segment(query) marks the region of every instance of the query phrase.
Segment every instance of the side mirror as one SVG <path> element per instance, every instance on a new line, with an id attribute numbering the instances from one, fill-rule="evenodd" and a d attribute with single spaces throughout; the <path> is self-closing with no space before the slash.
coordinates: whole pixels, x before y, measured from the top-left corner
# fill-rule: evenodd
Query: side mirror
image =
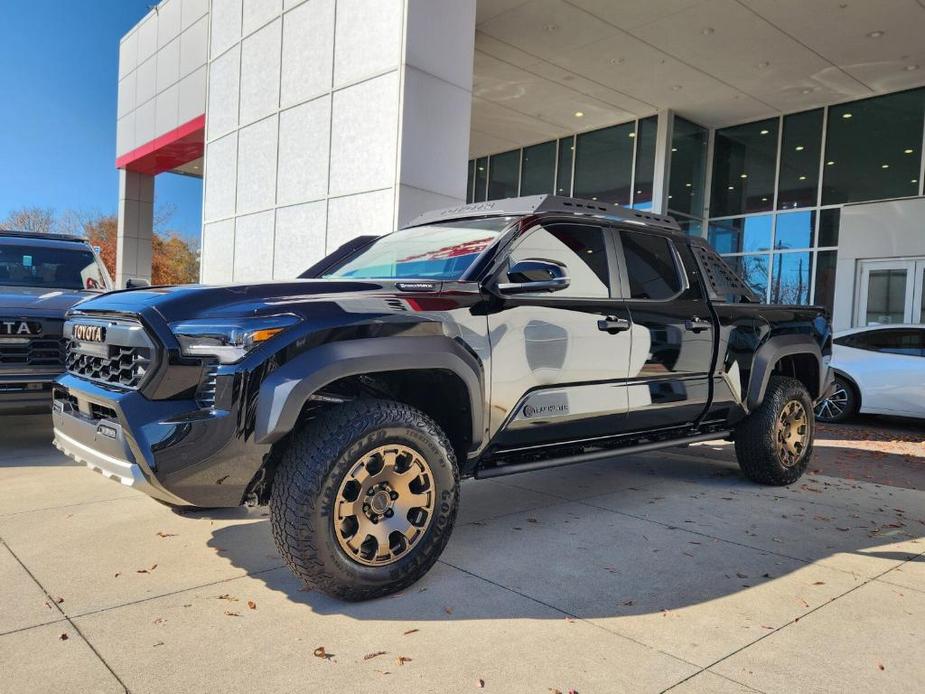
<path id="1" fill-rule="evenodd" d="M 567 288 L 570 282 L 565 265 L 554 261 L 539 259 L 526 259 L 514 263 L 507 272 L 508 282 L 497 284 L 497 290 L 503 294 L 514 294 L 538 292 L 554 292 Z"/>
<path id="2" fill-rule="evenodd" d="M 125 284 L 125 288 L 128 289 L 148 287 L 151 285 L 147 280 L 139 278 L 128 278 Z"/>

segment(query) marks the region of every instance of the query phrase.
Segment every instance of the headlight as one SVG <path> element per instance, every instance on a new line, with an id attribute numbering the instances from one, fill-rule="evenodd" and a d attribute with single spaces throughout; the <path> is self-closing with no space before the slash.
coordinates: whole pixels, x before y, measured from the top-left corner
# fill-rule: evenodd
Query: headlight
<path id="1" fill-rule="evenodd" d="M 299 317 L 289 314 L 272 316 L 235 319 L 206 319 L 180 322 L 169 324 L 180 345 L 182 355 L 192 357 L 215 357 L 221 364 L 229 364 L 237 362 L 258 346 L 300 321 Z"/>

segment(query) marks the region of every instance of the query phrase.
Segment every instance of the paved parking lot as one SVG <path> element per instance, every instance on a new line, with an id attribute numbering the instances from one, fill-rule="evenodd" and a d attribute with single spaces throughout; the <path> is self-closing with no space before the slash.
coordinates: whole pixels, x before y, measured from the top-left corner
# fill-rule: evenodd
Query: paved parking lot
<path id="1" fill-rule="evenodd" d="M 141 495 L 76 466 L 51 448 L 48 418 L 4 418 L 0 435 L 0 690 L 12 692 L 170 691 L 441 692 L 658 692 L 922 691 L 925 672 L 925 428 L 912 424 L 885 435 L 865 424 L 823 430 L 814 472 L 790 488 L 759 488 L 740 478 L 727 444 L 717 443 L 464 485 L 460 520 L 443 558 L 425 579 L 399 596 L 363 604 L 345 604 L 306 590 L 284 569 L 272 543 L 265 509 L 177 515 Z"/>

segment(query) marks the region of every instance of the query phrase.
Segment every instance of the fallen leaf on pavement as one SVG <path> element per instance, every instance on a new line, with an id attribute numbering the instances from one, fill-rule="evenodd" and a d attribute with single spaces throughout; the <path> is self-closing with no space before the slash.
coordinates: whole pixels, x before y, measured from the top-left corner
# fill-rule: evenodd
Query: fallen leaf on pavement
<path id="1" fill-rule="evenodd" d="M 116 578 L 120 576 L 121 575 L 120 572 L 116 572 L 114 575 L 114 578 Z"/>
<path id="2" fill-rule="evenodd" d="M 67 633 L 62 633 L 61 635 L 60 633 L 59 639 L 63 641 L 68 640 L 69 637 Z"/>
<path id="3" fill-rule="evenodd" d="M 378 652 L 374 652 L 366 654 L 363 658 L 363 660 L 370 660 L 379 656 L 384 655 L 388 652 L 385 651 L 376 651 Z"/>
<path id="4" fill-rule="evenodd" d="M 255 610 L 256 608 L 256 603 L 253 601 L 248 601 L 247 604 L 248 608 L 252 610 Z"/>
<path id="5" fill-rule="evenodd" d="M 406 636 L 417 632 L 420 630 L 417 628 L 413 628 L 415 629 L 411 629 L 404 632 L 405 633 L 402 634 Z"/>
<path id="6" fill-rule="evenodd" d="M 825 582 L 823 581 L 817 581 L 812 584 L 814 585 L 825 585 Z"/>
<path id="7" fill-rule="evenodd" d="M 174 533 L 169 533 L 161 531 L 160 531 L 156 533 L 157 536 L 163 538 L 175 537 L 177 535 Z"/>
<path id="8" fill-rule="evenodd" d="M 476 680 L 476 688 L 484 688 L 485 684 L 484 680 L 480 678 Z"/>
<path id="9" fill-rule="evenodd" d="M 327 653 L 323 646 L 319 646 L 313 651 L 313 655 L 318 658 L 329 660 L 333 658 L 334 654 Z"/>
<path id="10" fill-rule="evenodd" d="M 449 607 L 445 607 L 444 610 L 447 613 L 445 614 L 452 615 L 453 613 L 453 608 Z"/>
<path id="11" fill-rule="evenodd" d="M 634 604 L 634 601 L 632 600 L 628 600 L 621 603 L 625 606 L 630 606 Z"/>
<path id="12" fill-rule="evenodd" d="M 223 613 L 227 616 L 236 617 L 241 617 L 240 613 L 232 611 L 227 610 Z"/>
<path id="13" fill-rule="evenodd" d="M 64 602 L 64 598 L 63 597 L 59 597 L 55 599 L 56 604 L 60 604 Z"/>
<path id="14" fill-rule="evenodd" d="M 885 666 L 881 663 L 878 663 L 878 669 L 882 671 L 886 670 L 885 669 Z"/>
<path id="15" fill-rule="evenodd" d="M 239 600 L 235 597 L 228 594 L 222 594 L 217 597 L 217 599 L 222 600 L 233 601 L 237 601 Z"/>
<path id="16" fill-rule="evenodd" d="M 396 659 L 396 661 L 399 666 L 403 666 L 406 662 L 411 662 L 412 660 L 410 657 L 400 656 Z"/>

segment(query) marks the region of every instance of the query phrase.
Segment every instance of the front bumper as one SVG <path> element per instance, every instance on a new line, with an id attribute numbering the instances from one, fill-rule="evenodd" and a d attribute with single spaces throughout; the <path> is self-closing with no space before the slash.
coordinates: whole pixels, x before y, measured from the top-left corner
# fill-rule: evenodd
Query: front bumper
<path id="1" fill-rule="evenodd" d="M 52 387 L 58 374 L 24 374 L 20 375 L 2 374 L 0 378 L 0 414 L 20 414 L 49 412 L 51 406 L 51 395 Z"/>
<path id="2" fill-rule="evenodd" d="M 68 456 L 111 479 L 172 505 L 198 507 L 225 507 L 241 505 L 251 482 L 262 466 L 270 447 L 255 445 L 245 426 L 239 426 L 238 412 L 200 409 L 192 400 L 149 400 L 137 391 L 117 391 L 100 386 L 66 373 L 58 381 L 54 390 L 53 405 L 54 445 Z"/>

